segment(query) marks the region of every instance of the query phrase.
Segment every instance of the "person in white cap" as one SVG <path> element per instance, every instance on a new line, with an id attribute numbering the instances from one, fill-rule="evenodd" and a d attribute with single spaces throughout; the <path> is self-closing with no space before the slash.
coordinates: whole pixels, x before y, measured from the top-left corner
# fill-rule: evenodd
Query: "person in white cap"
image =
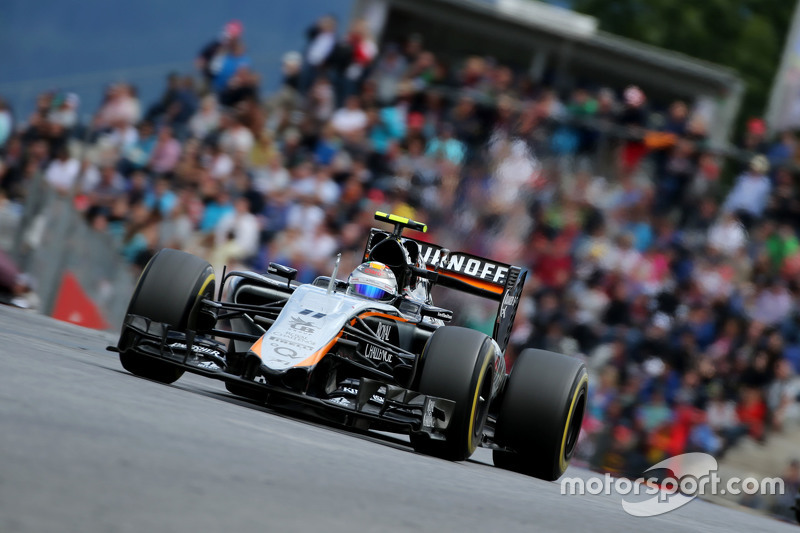
<path id="1" fill-rule="evenodd" d="M 760 218 L 766 206 L 772 186 L 767 174 L 769 167 L 768 159 L 762 155 L 756 155 L 751 160 L 747 171 L 740 175 L 735 185 L 728 195 L 723 205 L 725 211 L 737 213 L 746 227 L 750 226 L 754 218 Z"/>

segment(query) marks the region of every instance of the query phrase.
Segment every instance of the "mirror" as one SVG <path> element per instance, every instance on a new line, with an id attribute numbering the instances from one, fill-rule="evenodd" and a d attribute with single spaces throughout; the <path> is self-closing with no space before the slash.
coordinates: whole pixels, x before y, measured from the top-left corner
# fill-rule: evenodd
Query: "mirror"
<path id="1" fill-rule="evenodd" d="M 295 279 L 297 273 L 297 269 L 296 269 L 283 265 L 272 262 L 270 262 L 268 267 L 267 272 L 285 278 L 290 282 Z"/>

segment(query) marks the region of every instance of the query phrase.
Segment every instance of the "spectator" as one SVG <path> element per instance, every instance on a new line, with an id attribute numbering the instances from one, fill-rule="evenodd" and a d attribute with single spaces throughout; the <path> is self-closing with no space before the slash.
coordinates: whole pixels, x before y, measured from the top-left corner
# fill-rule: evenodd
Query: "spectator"
<path id="1" fill-rule="evenodd" d="M 150 157 L 149 166 L 156 174 L 166 174 L 172 172 L 178 163 L 182 149 L 178 140 L 173 135 L 172 127 L 164 125 L 160 128 Z"/>
<path id="2" fill-rule="evenodd" d="M 719 454 L 723 454 L 726 450 L 732 446 L 743 436 L 748 432 L 746 426 L 741 424 L 736 409 L 735 401 L 725 400 L 722 387 L 718 382 L 714 382 L 710 387 L 711 388 L 709 402 L 706 408 L 709 426 L 722 438 L 722 447 Z"/>
<path id="3" fill-rule="evenodd" d="M 237 20 L 233 20 L 225 24 L 220 36 L 203 47 L 196 59 L 195 63 L 197 68 L 201 73 L 205 81 L 207 87 L 213 86 L 217 76 L 221 70 L 227 50 L 236 42 L 241 39 L 243 32 L 243 26 L 241 22 Z"/>
<path id="4" fill-rule="evenodd" d="M 711 247 L 729 256 L 733 255 L 744 247 L 747 241 L 747 235 L 742 225 L 730 211 L 722 214 L 720 220 L 710 228 L 708 236 L 708 241 Z"/>
<path id="5" fill-rule="evenodd" d="M 792 131 L 786 131 L 781 133 L 779 141 L 772 146 L 766 154 L 771 168 L 778 168 L 783 165 L 791 163 L 797 149 L 797 140 Z"/>
<path id="6" fill-rule="evenodd" d="M 145 168 L 149 165 L 158 141 L 152 124 L 147 121 L 142 121 L 139 125 L 137 134 L 137 138 L 135 142 L 129 145 L 121 152 L 123 157 L 120 165 L 123 173 L 127 175 L 136 170 Z"/>
<path id="7" fill-rule="evenodd" d="M 324 210 L 314 203 L 314 197 L 310 194 L 306 194 L 298 196 L 298 202 L 294 203 L 289 209 L 287 213 L 287 228 L 296 229 L 302 232 L 303 237 L 311 237 L 316 235 L 318 227 L 323 224 L 325 218 L 325 214 Z"/>
<path id="8" fill-rule="evenodd" d="M 468 93 L 464 93 L 460 97 L 450 116 L 450 122 L 453 126 L 455 136 L 469 145 L 475 145 L 481 143 L 483 139 L 482 122 L 478 116 L 476 104 L 472 96 Z"/>
<path id="9" fill-rule="evenodd" d="M 132 123 L 127 122 L 125 119 L 119 118 L 112 123 L 99 138 L 100 144 L 119 153 L 124 153 L 134 148 L 138 140 L 138 132 Z"/>
<path id="10" fill-rule="evenodd" d="M 366 128 L 368 118 L 366 112 L 362 109 L 359 97 L 354 95 L 347 97 L 344 107 L 337 110 L 331 118 L 331 125 L 336 132 L 344 136 L 352 136 L 361 132 Z"/>
<path id="11" fill-rule="evenodd" d="M 646 151 L 646 147 L 642 141 L 643 131 L 648 122 L 645 108 L 646 98 L 644 93 L 638 86 L 628 86 L 624 92 L 624 107 L 618 118 L 619 124 L 627 128 L 633 138 L 624 143 L 621 155 L 621 170 L 623 174 L 629 174 L 636 170 Z"/>
<path id="12" fill-rule="evenodd" d="M 742 400 L 737 409 L 738 418 L 746 425 L 750 436 L 759 441 L 763 440 L 765 436 L 766 408 L 761 392 L 758 388 L 752 387 L 744 387 L 741 392 Z"/>
<path id="13" fill-rule="evenodd" d="M 80 162 L 75 158 L 70 156 L 69 150 L 65 147 L 61 147 L 58 151 L 55 159 L 49 164 L 45 173 L 45 178 L 49 185 L 62 194 L 69 194 L 72 190 L 78 176 L 80 168 Z"/>
<path id="14" fill-rule="evenodd" d="M 407 70 L 408 66 L 405 58 L 400 52 L 399 47 L 395 44 L 390 44 L 385 47 L 383 54 L 377 62 L 372 75 L 376 81 L 377 85 L 377 95 L 379 102 L 386 104 L 393 102 L 398 93 L 398 88 Z"/>
<path id="15" fill-rule="evenodd" d="M 289 174 L 287 170 L 283 165 L 283 159 L 281 154 L 278 152 L 272 155 L 268 164 L 265 168 L 255 170 L 254 183 L 255 189 L 265 195 L 270 195 L 285 189 L 289 183 Z"/>
<path id="16" fill-rule="evenodd" d="M 94 125 L 97 130 L 105 130 L 114 127 L 120 129 L 124 129 L 130 127 L 138 122 L 141 116 L 140 105 L 135 91 L 133 87 L 127 84 L 117 84 L 109 86 L 107 90 L 105 100 L 94 120 Z"/>
<path id="17" fill-rule="evenodd" d="M 177 103 L 178 97 L 180 78 L 179 74 L 175 72 L 171 72 L 167 77 L 166 84 L 166 89 L 161 98 L 152 106 L 148 110 L 144 118 L 151 122 L 155 122 L 165 115 L 170 108 Z"/>
<path id="18" fill-rule="evenodd" d="M 758 294 L 753 307 L 750 313 L 751 318 L 763 324 L 770 326 L 778 324 L 786 318 L 792 307 L 792 297 L 782 281 L 774 277 Z"/>
<path id="19" fill-rule="evenodd" d="M 107 164 L 101 167 L 99 173 L 99 179 L 98 183 L 88 189 L 90 205 L 95 208 L 101 208 L 105 212 L 109 212 L 116 201 L 116 199 L 123 195 L 125 190 L 125 183 L 124 179 L 116 170 L 113 165 Z"/>
<path id="20" fill-rule="evenodd" d="M 206 157 L 205 165 L 209 172 L 210 177 L 219 180 L 226 180 L 232 173 L 234 169 L 234 159 L 224 151 L 218 143 L 213 143 L 208 145 L 205 153 Z"/>
<path id="21" fill-rule="evenodd" d="M 336 19 L 331 15 L 327 15 L 320 18 L 307 32 L 308 43 L 304 57 L 304 64 L 300 84 L 300 91 L 305 92 L 325 69 L 332 58 L 337 45 L 336 26 Z"/>
<path id="22" fill-rule="evenodd" d="M 766 132 L 767 134 L 766 124 L 763 119 L 752 117 L 747 122 L 745 135 L 741 147 L 746 151 L 757 154 L 766 154 L 768 151 L 768 146 L 766 140 Z"/>
<path id="23" fill-rule="evenodd" d="M 724 210 L 738 213 L 746 227 L 750 227 L 754 219 L 761 216 L 766 206 L 771 187 L 769 179 L 766 175 L 768 168 L 768 161 L 764 155 L 756 155 L 750 162 L 749 169 L 738 178 L 735 185 L 728 195 L 723 205 Z"/>
<path id="24" fill-rule="evenodd" d="M 773 428 L 780 431 L 785 427 L 800 422 L 800 379 L 794 373 L 790 362 L 786 359 L 780 359 L 775 366 L 775 379 L 769 386 L 767 392 L 767 406 L 771 415 L 771 424 Z"/>
<path id="25" fill-rule="evenodd" d="M 78 122 L 78 107 L 81 99 L 74 93 L 66 93 L 58 97 L 53 103 L 53 110 L 49 113 L 48 118 L 50 123 L 68 132 L 77 126 Z M 2 146 L 2 140 L 0 137 L 0 146 Z"/>
<path id="26" fill-rule="evenodd" d="M 191 134 L 194 138 L 205 139 L 209 134 L 217 129 L 220 123 L 221 117 L 218 107 L 216 97 L 212 94 L 207 94 L 201 101 L 200 107 L 191 118 L 189 122 L 189 129 Z"/>
<path id="27" fill-rule="evenodd" d="M 234 211 L 230 196 L 225 189 L 218 184 L 213 185 L 214 191 L 205 207 L 201 220 L 199 222 L 199 229 L 202 233 L 209 234 L 213 233 L 215 229 L 223 218 Z"/>
<path id="28" fill-rule="evenodd" d="M 789 463 L 780 477 L 783 481 L 783 489 L 782 493 L 777 495 L 771 509 L 773 513 L 786 520 L 791 521 L 795 520 L 796 516 L 796 511 L 792 508 L 796 503 L 797 494 L 800 490 L 800 460 L 796 459 L 792 459 Z"/>
<path id="29" fill-rule="evenodd" d="M 457 165 L 462 163 L 466 154 L 466 147 L 461 141 L 454 137 L 454 129 L 451 123 L 443 123 L 440 128 L 439 135 L 431 140 L 428 144 L 426 150 L 426 156 L 438 160 L 445 160 Z"/>
<path id="30" fill-rule="evenodd" d="M 169 180 L 161 176 L 156 182 L 153 190 L 145 195 L 144 200 L 144 206 L 154 214 L 164 217 L 169 216 L 173 210 L 177 202 L 177 195 L 171 190 Z"/>
<path id="31" fill-rule="evenodd" d="M 373 108 L 368 112 L 367 119 L 369 132 L 368 137 L 374 151 L 380 154 L 387 154 L 396 143 L 403 139 L 406 129 L 406 123 L 405 110 L 400 106 L 388 106 L 381 109 Z"/>
<path id="32" fill-rule="evenodd" d="M 239 117 L 234 113 L 224 113 L 220 128 L 219 145 L 222 150 L 235 158 L 238 154 L 248 154 L 253 148 L 255 141 L 253 133 L 244 125 Z"/>
<path id="33" fill-rule="evenodd" d="M 215 229 L 215 247 L 213 252 L 214 264 L 222 265 L 241 262 L 255 255 L 258 249 L 260 228 L 257 219 L 250 211 L 250 202 L 244 197 L 240 197 L 234 203 L 234 210 L 230 211 L 221 218 Z"/>
<path id="34" fill-rule="evenodd" d="M 346 40 L 346 45 L 349 52 L 342 61 L 341 84 L 337 93 L 340 102 L 357 93 L 361 89 L 361 84 L 368 74 L 373 61 L 377 54 L 377 46 L 370 33 L 366 20 L 359 19 L 353 22 Z"/>
<path id="35" fill-rule="evenodd" d="M 213 78 L 212 87 L 218 95 L 222 94 L 231 88 L 230 83 L 241 70 L 249 69 L 251 65 L 251 60 L 245 53 L 245 47 L 243 42 L 237 39 L 228 43 L 225 47 L 225 52 L 219 61 L 219 66 Z"/>

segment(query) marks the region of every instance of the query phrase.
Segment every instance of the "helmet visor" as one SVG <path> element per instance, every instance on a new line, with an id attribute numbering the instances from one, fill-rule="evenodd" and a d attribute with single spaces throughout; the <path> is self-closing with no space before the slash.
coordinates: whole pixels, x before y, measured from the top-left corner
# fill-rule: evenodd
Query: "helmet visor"
<path id="1" fill-rule="evenodd" d="M 375 286 L 361 283 L 351 285 L 351 289 L 354 293 L 367 298 L 378 300 L 391 300 L 395 296 L 390 292 Z"/>

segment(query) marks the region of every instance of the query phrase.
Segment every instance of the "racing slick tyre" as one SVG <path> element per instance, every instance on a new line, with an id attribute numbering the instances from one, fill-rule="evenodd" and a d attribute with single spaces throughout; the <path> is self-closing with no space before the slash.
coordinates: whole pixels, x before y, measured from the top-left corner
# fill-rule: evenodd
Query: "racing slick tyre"
<path id="1" fill-rule="evenodd" d="M 490 337 L 475 330 L 459 327 L 444 326 L 436 330 L 428 341 L 420 359 L 421 369 L 417 389 L 420 393 L 455 401 L 456 405 L 443 441 L 429 439 L 426 435 L 411 434 L 411 443 L 416 451 L 449 460 L 460 461 L 469 458 L 481 442 L 492 390 L 495 349 Z"/>
<path id="2" fill-rule="evenodd" d="M 212 266 L 206 261 L 188 253 L 171 249 L 162 249 L 147 264 L 138 281 L 130 301 L 127 313 L 143 316 L 155 322 L 166 323 L 176 330 L 196 329 L 201 298 L 213 296 L 215 287 L 215 277 Z M 135 375 L 167 384 L 175 382 L 183 375 L 184 370 L 166 362 L 138 354 L 131 350 L 120 352 L 120 360 L 123 368 Z"/>
<path id="3" fill-rule="evenodd" d="M 494 464 L 498 467 L 519 472 L 549 481 L 557 480 L 566 470 L 575 448 L 586 408 L 588 379 L 585 365 L 578 359 L 557 353 L 534 349 L 527 349 L 522 352 L 515 362 L 507 382 L 504 396 L 497 420 L 495 439 L 497 443 L 514 451 L 493 450 Z"/>

